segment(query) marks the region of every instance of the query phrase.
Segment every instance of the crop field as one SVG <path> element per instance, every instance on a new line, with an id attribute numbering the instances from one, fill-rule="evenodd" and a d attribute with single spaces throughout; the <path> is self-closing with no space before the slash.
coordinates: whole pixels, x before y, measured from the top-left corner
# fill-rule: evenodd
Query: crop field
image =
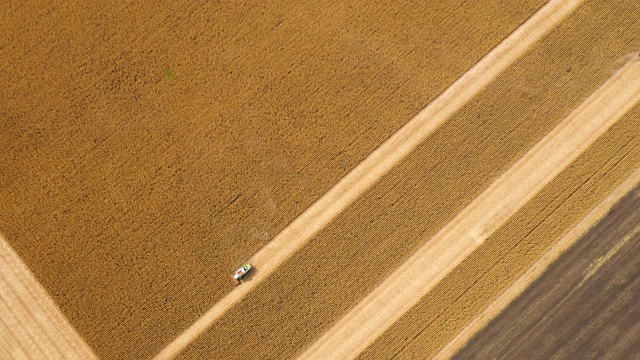
<path id="1" fill-rule="evenodd" d="M 224 274 L 261 246 L 381 142 L 530 15 L 541 1 L 530 1 L 505 14 L 500 4 L 434 4 L 417 9 L 389 4 L 379 8 L 353 3 L 354 10 L 292 7 L 274 3 L 271 9 L 201 6 L 179 9 L 133 8 L 125 18 L 119 8 L 92 8 L 89 14 L 68 5 L 26 10 L 17 5 L 3 17 L 14 20 L 2 33 L 20 32 L 26 15 L 38 17 L 38 28 L 17 36 L 3 62 L 13 67 L 3 82 L 4 118 L 2 133 L 3 179 L 1 230 L 71 320 L 102 356 L 151 356 L 233 286 Z M 73 53 L 55 58 L 45 67 L 41 59 L 63 46 Z M 147 37 L 135 28 L 139 22 L 158 30 Z M 173 33 L 178 14 L 190 15 L 178 28 L 189 33 Z M 27 79 L 36 74 L 46 80 L 39 88 Z M 77 27 L 96 27 L 86 34 L 68 26 L 77 22 Z M 421 15 L 433 14 L 431 25 L 424 27 Z M 435 41 L 442 50 L 424 56 Z M 99 18 L 111 16 L 116 24 L 96 22 Z M 371 17 L 388 13 L 393 22 Z M 108 43 L 94 47 L 105 36 Z M 353 29 L 344 31 L 347 20 Z M 170 69 L 176 78 L 164 75 Z"/>
<path id="2" fill-rule="evenodd" d="M 569 167 L 551 182 L 533 199 L 492 235 L 412 309 L 362 354 L 362 359 L 386 354 L 407 358 L 422 354 L 433 355 L 477 313 L 489 304 L 490 300 L 511 282 L 566 230 L 592 207 L 623 178 L 636 168 L 640 159 L 640 148 L 629 139 L 629 134 L 640 126 L 640 107 L 619 122 Z M 411 342 L 404 341 L 407 336 Z"/>
<path id="3" fill-rule="evenodd" d="M 258 3 L 125 2 L 85 4 L 73 2 L 10 2 L 2 10 L 0 42 L 0 214 L 0 358 L 198 359 L 433 358 L 572 228 L 640 167 L 640 3 L 575 0 L 374 2 L 360 0 L 334 3 L 277 1 Z M 458 358 L 514 356 L 522 352 L 598 358 L 614 341 L 609 337 L 586 349 L 581 341 L 601 330 L 627 337 L 614 357 L 625 358 L 638 335 L 637 326 L 615 327 L 633 295 L 633 257 L 620 260 L 617 283 L 591 308 L 552 307 L 568 298 L 571 305 L 607 281 L 600 272 L 575 295 L 568 295 L 581 270 L 571 269 L 571 282 L 510 328 L 523 301 L 537 301 L 538 288 L 568 276 L 572 248 L 535 282 L 459 350 Z M 582 338 L 571 324 L 557 336 L 549 326 L 582 313 L 608 322 L 591 326 Z M 588 254 L 595 260 L 625 237 L 615 224 L 597 231 L 612 234 L 608 243 Z M 228 275 L 245 260 L 255 266 L 241 285 L 234 287 Z M 632 194 L 617 207 L 620 220 L 638 212 Z M 546 336 L 568 343 L 565 348 L 542 348 Z M 549 311 L 557 317 L 534 328 L 527 327 Z M 595 241 L 588 233 L 576 246 Z M 633 238 L 621 246 L 636 249 Z"/>

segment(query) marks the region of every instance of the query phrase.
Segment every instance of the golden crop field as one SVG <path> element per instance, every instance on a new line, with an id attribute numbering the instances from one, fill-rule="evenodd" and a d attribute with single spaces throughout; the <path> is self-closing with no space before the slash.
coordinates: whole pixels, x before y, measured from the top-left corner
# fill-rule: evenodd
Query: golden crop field
<path id="1" fill-rule="evenodd" d="M 640 6 L 632 2 L 457 0 L 410 3 L 351 1 L 337 3 L 276 1 L 263 3 L 122 2 L 85 4 L 77 2 L 8 3 L 1 12 L 0 64 L 4 75 L 0 83 L 0 236 L 15 255 L 2 255 L 4 287 L 22 295 L 0 297 L 0 356 L 35 358 L 64 351 L 49 334 L 67 326 L 66 341 L 105 359 L 182 358 L 432 358 L 580 220 L 640 166 L 640 109 L 637 96 Z M 11 305 L 27 295 L 41 300 L 57 326 L 48 326 L 31 311 Z M 434 261 L 414 270 L 415 282 L 401 283 L 393 277 L 413 261 L 451 258 L 445 267 Z M 594 111 L 592 125 L 578 123 L 575 135 L 561 131 L 581 105 Z M 228 275 L 246 260 L 255 266 L 243 283 L 235 288 Z M 523 168 L 539 168 L 539 187 L 513 180 Z M 399 296 L 368 316 L 366 305 L 379 302 L 386 290 Z M 596 95 L 611 83 L 629 104 Z M 478 200 L 502 190 L 506 206 Z M 353 329 L 339 347 L 332 348 L 331 335 Z M 563 148 L 549 149 L 542 145 L 561 140 Z M 59 357 L 87 357 L 79 350 Z M 377 321 L 365 326 L 362 317 Z"/>

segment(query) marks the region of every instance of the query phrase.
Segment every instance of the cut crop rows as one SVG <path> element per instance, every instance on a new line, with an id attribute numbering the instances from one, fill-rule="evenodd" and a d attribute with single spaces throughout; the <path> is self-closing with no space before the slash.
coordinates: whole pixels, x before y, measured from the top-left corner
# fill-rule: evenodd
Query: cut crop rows
<path id="1" fill-rule="evenodd" d="M 626 115 L 572 164 L 567 168 L 457 267 L 414 307 L 380 337 L 361 355 L 361 359 L 397 356 L 408 358 L 418 356 L 432 356 L 441 348 L 463 327 L 536 260 L 547 249 L 621 181 L 640 165 L 640 143 L 636 129 L 640 126 L 640 106 L 636 106 L 634 110 Z"/>

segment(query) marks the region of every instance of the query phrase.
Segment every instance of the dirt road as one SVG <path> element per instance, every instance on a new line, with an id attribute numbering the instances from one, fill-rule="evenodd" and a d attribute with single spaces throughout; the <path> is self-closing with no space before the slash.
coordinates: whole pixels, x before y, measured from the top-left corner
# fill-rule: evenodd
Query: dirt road
<path id="1" fill-rule="evenodd" d="M 640 356 L 638 342 L 640 331 L 637 320 L 640 315 L 640 268 L 637 263 L 640 252 L 640 188 L 637 188 L 628 195 L 601 221 L 564 254 L 537 280 L 462 349 L 455 355 L 453 359 L 509 359 L 526 357 L 532 359 L 567 358 L 594 359 L 634 359 Z"/>
<path id="2" fill-rule="evenodd" d="M 98 359 L 91 349 L 68 321 L 54 302 L 2 236 L 0 236 L 0 357 L 6 359 Z"/>
<path id="3" fill-rule="evenodd" d="M 496 300 L 474 319 L 433 358 L 438 359 L 448 359 L 452 357 L 492 320 L 496 318 L 508 305 L 536 280 L 563 254 L 606 216 L 611 217 L 611 208 L 618 207 L 618 202 L 640 184 L 640 169 L 638 169 L 621 184 L 599 204 L 582 219 L 555 244 L 530 268 L 500 295 Z"/>
<path id="4" fill-rule="evenodd" d="M 640 61 L 634 58 L 584 102 L 563 122 L 532 149 L 428 243 L 419 250 L 310 347 L 300 358 L 309 358 L 354 357 L 404 313 L 415 304 L 441 279 L 480 244 L 539 190 L 582 152 L 640 99 Z"/>
<path id="5" fill-rule="evenodd" d="M 250 261 L 259 271 L 245 285 L 232 291 L 161 352 L 156 358 L 163 359 L 172 357 L 205 330 L 226 311 L 240 300 L 288 258 L 298 250 L 338 214 L 375 183 L 419 144 L 438 126 L 488 84 L 491 80 L 523 54 L 532 44 L 549 31 L 578 5 L 581 1 L 552 1 L 540 10 L 502 42 L 430 104 L 387 140 L 310 207 L 299 216 L 270 242 L 251 257 Z"/>

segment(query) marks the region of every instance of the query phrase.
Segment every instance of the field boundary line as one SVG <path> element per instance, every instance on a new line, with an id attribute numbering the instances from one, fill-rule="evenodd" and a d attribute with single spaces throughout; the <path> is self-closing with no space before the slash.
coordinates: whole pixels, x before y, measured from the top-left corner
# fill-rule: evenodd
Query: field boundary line
<path id="1" fill-rule="evenodd" d="M 530 46 L 551 30 L 580 4 L 583 0 L 551 0 L 517 28 L 436 98 L 385 141 L 314 203 L 297 217 L 267 244 L 252 256 L 249 260 L 258 270 L 251 280 L 231 291 L 204 314 L 157 355 L 155 359 L 170 359 L 176 355 L 193 340 L 211 326 L 216 320 L 304 245 L 342 211 L 372 186 L 393 167 L 403 159 L 430 134 L 481 90 L 489 84 L 494 78 L 526 52 Z"/>
<path id="2" fill-rule="evenodd" d="M 10 359 L 16 358 L 33 359 L 55 358 L 64 359 L 98 359 L 89 346 L 70 323 L 53 300 L 24 263 L 1 235 L 0 237 L 0 357 Z"/>
<path id="3" fill-rule="evenodd" d="M 640 100 L 640 58 L 634 57 L 585 100 L 555 128 L 534 146 L 441 230 L 405 261 L 343 317 L 328 330 L 300 356 L 300 359 L 354 358 L 414 305 L 475 249 L 480 245 L 548 183 L 573 161 Z"/>
<path id="4" fill-rule="evenodd" d="M 436 355 L 433 359 L 446 359 L 450 358 L 466 345 L 478 332 L 484 328 L 514 300 L 523 291 L 537 279 L 567 250 L 582 237 L 598 222 L 603 219 L 612 208 L 627 194 L 635 187 L 640 184 L 640 167 L 630 175 L 564 235 L 550 248 L 526 271 L 485 309 L 470 322 Z"/>

